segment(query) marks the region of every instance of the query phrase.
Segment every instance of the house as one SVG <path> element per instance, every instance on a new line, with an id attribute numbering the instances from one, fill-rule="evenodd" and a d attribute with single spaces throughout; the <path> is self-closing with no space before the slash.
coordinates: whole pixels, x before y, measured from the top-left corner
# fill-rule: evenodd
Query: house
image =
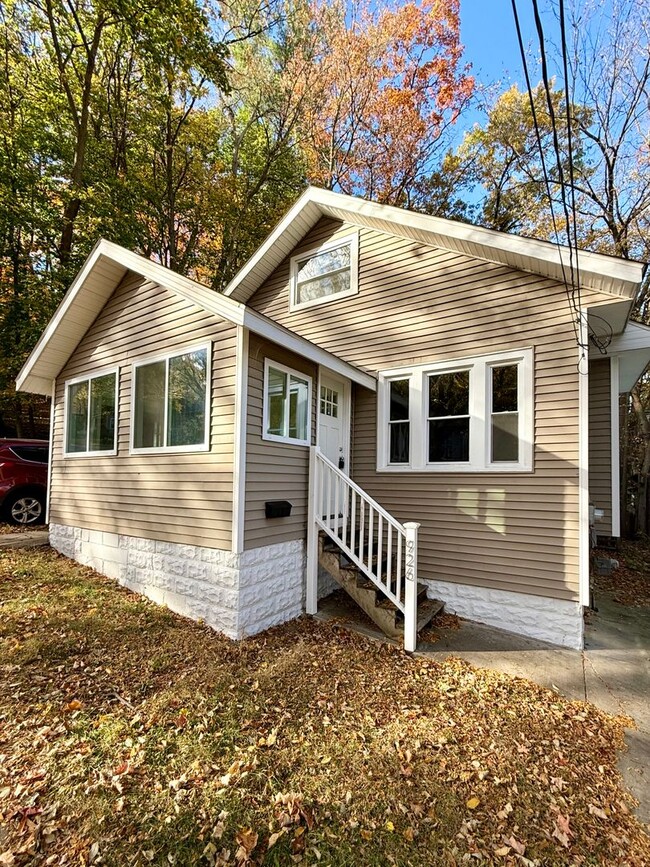
<path id="1" fill-rule="evenodd" d="M 566 288 L 567 249 L 313 188 L 308 189 L 221 295 L 107 241 L 98 242 L 19 375 L 17 388 L 52 396 L 52 455 L 48 505 L 51 543 L 57 550 L 174 609 L 237 638 L 317 609 L 319 596 L 341 583 L 390 632 L 402 630 L 407 650 L 415 646 L 417 629 L 441 603 L 463 616 L 568 647 L 582 647 L 583 609 L 589 598 L 590 503 L 603 512 L 599 534 L 618 534 L 617 408 L 619 391 L 629 389 L 650 359 L 650 330 L 627 321 L 644 270 L 639 263 L 583 252 L 579 256 L 579 289 Z"/>

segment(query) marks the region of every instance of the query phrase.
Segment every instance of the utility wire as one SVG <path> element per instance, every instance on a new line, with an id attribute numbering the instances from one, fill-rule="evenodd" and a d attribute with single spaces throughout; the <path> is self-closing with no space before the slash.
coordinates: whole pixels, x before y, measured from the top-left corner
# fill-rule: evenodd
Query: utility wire
<path id="1" fill-rule="evenodd" d="M 542 69 L 542 82 L 551 124 L 554 152 L 558 175 L 560 198 L 564 215 L 569 261 L 570 283 L 567 277 L 555 214 L 549 174 L 547 169 L 540 127 L 536 110 L 518 14 L 516 0 L 512 0 L 513 10 L 533 121 L 550 210 L 556 244 L 559 254 L 564 286 L 571 312 L 576 343 L 582 351 L 581 362 L 584 358 L 588 347 L 581 338 L 582 308 L 574 176 L 573 147 L 570 107 L 574 97 L 569 95 L 570 87 L 568 68 L 564 0 L 560 0 L 560 10 L 562 45 L 562 58 L 565 86 L 565 97 L 569 176 L 571 192 L 571 208 L 567 202 L 565 177 L 558 133 L 558 124 L 550 84 L 546 56 L 544 32 L 537 1 L 533 0 L 533 8 L 539 44 Z M 611 326 L 601 317 L 592 315 L 591 319 L 596 318 L 606 325 L 605 335 L 599 335 L 587 320 L 588 337 L 604 355 L 611 340 Z M 573 261 L 575 248 L 575 266 Z"/>
<path id="2" fill-rule="evenodd" d="M 561 245 L 559 241 L 559 232 L 553 206 L 553 198 L 549 176 L 547 170 L 540 129 L 533 94 L 521 29 L 516 0 L 511 0 L 521 58 L 524 72 L 530 106 L 546 191 L 549 201 L 550 212 L 555 238 L 555 242 L 558 249 L 563 282 L 571 313 L 571 321 L 573 326 L 576 345 L 584 351 L 584 349 L 572 299 L 563 258 Z"/>

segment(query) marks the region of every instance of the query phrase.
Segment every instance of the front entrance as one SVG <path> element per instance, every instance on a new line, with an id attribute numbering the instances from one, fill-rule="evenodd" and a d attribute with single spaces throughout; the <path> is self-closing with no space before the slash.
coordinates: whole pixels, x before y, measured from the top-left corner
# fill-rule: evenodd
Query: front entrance
<path id="1" fill-rule="evenodd" d="M 318 445 L 322 453 L 338 468 L 349 476 L 350 430 L 350 383 L 321 372 L 318 399 Z M 344 519 L 347 515 L 347 502 L 344 494 L 345 486 L 341 481 L 339 495 L 333 491 L 330 503 L 338 503 L 338 519 Z M 324 490 L 324 503 L 326 493 Z"/>

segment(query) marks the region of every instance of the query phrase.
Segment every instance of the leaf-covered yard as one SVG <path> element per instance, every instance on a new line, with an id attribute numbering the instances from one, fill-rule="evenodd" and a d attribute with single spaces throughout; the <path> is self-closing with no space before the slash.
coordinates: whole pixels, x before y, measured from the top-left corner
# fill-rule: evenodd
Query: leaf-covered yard
<path id="1" fill-rule="evenodd" d="M 588 705 L 568 702 L 527 682 L 452 661 L 441 664 L 410 658 L 392 646 L 381 646 L 332 626 L 306 619 L 236 644 L 117 587 L 109 580 L 47 551 L 9 551 L 0 555 L 0 864 L 191 864 L 452 865 L 470 863 L 513 865 L 641 865 L 650 863 L 650 845 L 620 784 L 614 761 L 622 742 L 622 724 Z"/>

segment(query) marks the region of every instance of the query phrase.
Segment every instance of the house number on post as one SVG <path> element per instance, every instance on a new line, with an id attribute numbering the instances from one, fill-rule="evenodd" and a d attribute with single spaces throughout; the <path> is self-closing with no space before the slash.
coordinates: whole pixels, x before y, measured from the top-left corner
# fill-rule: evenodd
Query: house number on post
<path id="1" fill-rule="evenodd" d="M 406 539 L 406 553 L 405 557 L 406 573 L 406 580 L 410 581 L 414 581 L 414 566 L 415 560 L 414 556 L 415 546 L 413 539 Z"/>

